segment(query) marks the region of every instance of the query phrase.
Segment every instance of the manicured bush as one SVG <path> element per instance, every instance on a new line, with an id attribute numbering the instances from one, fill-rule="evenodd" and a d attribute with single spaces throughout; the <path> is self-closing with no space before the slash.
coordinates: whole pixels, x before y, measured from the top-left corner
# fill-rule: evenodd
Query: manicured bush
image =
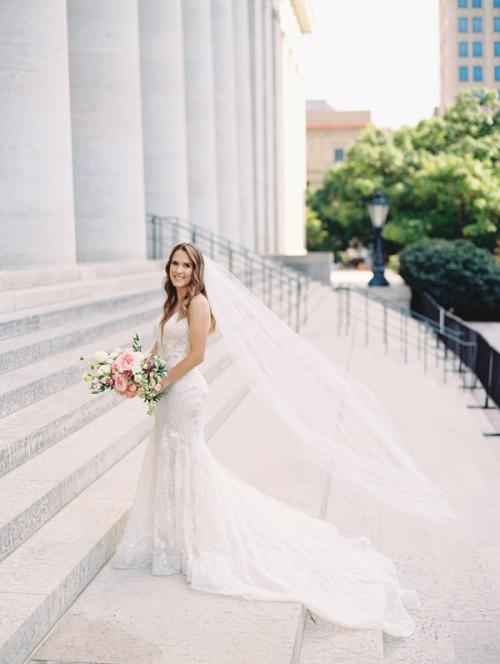
<path id="1" fill-rule="evenodd" d="M 400 274 L 408 285 L 415 291 L 427 292 L 442 306 L 465 319 L 474 320 L 500 320 L 500 265 L 488 251 L 477 247 L 472 242 L 465 240 L 433 240 L 427 239 L 411 244 L 400 252 Z"/>

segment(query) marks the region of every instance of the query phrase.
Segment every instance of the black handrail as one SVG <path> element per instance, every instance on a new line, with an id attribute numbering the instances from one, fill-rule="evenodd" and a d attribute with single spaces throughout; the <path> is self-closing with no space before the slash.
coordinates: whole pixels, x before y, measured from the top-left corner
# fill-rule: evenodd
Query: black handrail
<path id="1" fill-rule="evenodd" d="M 475 375 L 485 390 L 485 400 L 484 407 L 488 409 L 490 398 L 498 408 L 500 405 L 500 354 L 498 350 L 492 347 L 486 339 L 478 332 L 469 326 L 464 320 L 450 312 L 440 305 L 427 292 L 415 291 L 412 295 L 412 309 L 421 314 L 430 317 L 439 322 L 439 329 L 437 333 L 442 340 L 446 347 L 450 348 Z M 449 335 L 450 331 L 464 340 L 475 343 L 476 351 L 472 356 L 467 353 L 463 353 L 462 348 L 451 339 Z"/>
<path id="2" fill-rule="evenodd" d="M 307 299 L 310 276 L 285 265 L 274 263 L 271 258 L 259 255 L 240 245 L 209 230 L 195 225 L 182 218 L 149 214 L 146 218 L 148 257 L 152 259 L 166 258 L 173 246 L 183 241 L 189 241 L 197 245 L 213 259 L 225 262 L 227 268 L 242 280 L 249 289 L 259 294 L 266 304 L 273 309 L 280 305 L 279 314 L 285 313 L 289 325 L 299 331 L 301 326 L 307 322 Z"/>

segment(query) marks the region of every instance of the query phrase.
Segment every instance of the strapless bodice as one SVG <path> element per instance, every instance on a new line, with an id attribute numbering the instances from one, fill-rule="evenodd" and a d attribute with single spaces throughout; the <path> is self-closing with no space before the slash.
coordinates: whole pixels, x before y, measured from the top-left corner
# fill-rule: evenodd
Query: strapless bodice
<path id="1" fill-rule="evenodd" d="M 174 313 L 166 322 L 163 328 L 163 334 L 161 339 L 160 318 L 155 322 L 154 331 L 155 336 L 158 346 L 158 352 L 161 358 L 166 362 L 167 370 L 177 363 L 186 356 L 189 351 L 189 324 L 187 316 L 178 320 L 178 314 Z"/>

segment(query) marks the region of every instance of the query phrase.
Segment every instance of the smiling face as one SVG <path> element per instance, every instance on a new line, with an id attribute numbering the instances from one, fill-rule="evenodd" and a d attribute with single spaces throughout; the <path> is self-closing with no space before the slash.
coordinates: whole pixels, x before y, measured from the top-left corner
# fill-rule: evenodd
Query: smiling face
<path id="1" fill-rule="evenodd" d="M 186 251 L 179 249 L 174 254 L 171 262 L 169 275 L 172 283 L 175 287 L 184 287 L 189 285 L 192 277 L 194 266 L 189 256 Z"/>

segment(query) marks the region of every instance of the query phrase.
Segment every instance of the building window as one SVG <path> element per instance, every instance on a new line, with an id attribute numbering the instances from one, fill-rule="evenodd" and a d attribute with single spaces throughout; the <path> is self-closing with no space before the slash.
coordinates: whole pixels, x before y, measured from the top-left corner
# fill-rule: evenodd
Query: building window
<path id="1" fill-rule="evenodd" d="M 482 8 L 482 0 L 472 0 L 472 7 L 475 8 Z"/>
<path id="2" fill-rule="evenodd" d="M 458 0 L 458 7 L 461 8 L 467 8 L 467 0 Z"/>
<path id="3" fill-rule="evenodd" d="M 468 42 L 459 42 L 458 47 L 458 51 L 459 57 L 468 57 Z"/>
<path id="4" fill-rule="evenodd" d="M 460 66 L 462 67 L 459 67 L 459 80 L 463 82 L 469 81 L 468 80 L 468 67 L 464 66 Z"/>
<path id="5" fill-rule="evenodd" d="M 483 53 L 483 46 L 482 42 L 473 42 L 473 56 L 476 57 L 482 57 Z"/>
<path id="6" fill-rule="evenodd" d="M 494 71 L 495 77 L 495 81 L 500 81 L 500 66 L 495 66 Z"/>
<path id="7" fill-rule="evenodd" d="M 474 17 L 472 20 L 472 30 L 474 33 L 478 33 L 482 32 L 482 18 L 480 17 Z"/>
<path id="8" fill-rule="evenodd" d="M 494 8 L 500 8 L 500 0 L 494 0 L 493 4 Z"/>
<path id="9" fill-rule="evenodd" d="M 494 41 L 494 55 L 496 56 L 500 56 L 500 41 L 496 41 L 495 43 Z"/>
<path id="10" fill-rule="evenodd" d="M 334 161 L 336 162 L 340 162 L 344 161 L 344 149 L 340 148 L 336 148 L 334 151 Z"/>
<path id="11" fill-rule="evenodd" d="M 482 66 L 474 66 L 473 69 L 473 80 L 476 82 L 481 82 L 483 79 L 483 70 Z"/>
<path id="12" fill-rule="evenodd" d="M 462 17 L 458 19 L 458 29 L 460 33 L 464 33 L 468 32 L 468 22 L 467 18 Z"/>
<path id="13" fill-rule="evenodd" d="M 496 32 L 500 32 L 500 17 L 494 17 L 494 31 Z"/>

